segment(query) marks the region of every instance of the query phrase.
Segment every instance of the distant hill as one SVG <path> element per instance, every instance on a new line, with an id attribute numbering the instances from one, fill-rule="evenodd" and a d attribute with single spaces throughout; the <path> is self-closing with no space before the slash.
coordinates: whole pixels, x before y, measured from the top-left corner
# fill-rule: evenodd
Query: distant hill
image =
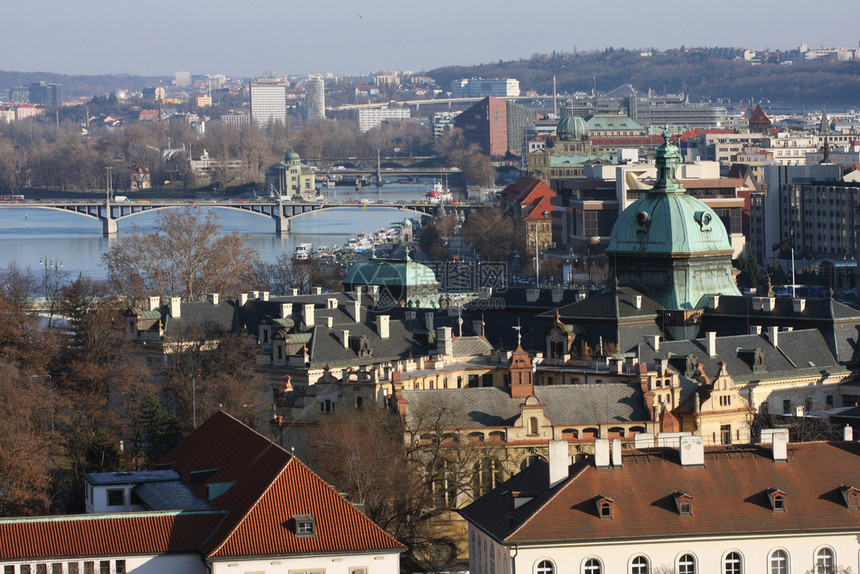
<path id="1" fill-rule="evenodd" d="M 62 84 L 63 88 L 64 99 L 68 101 L 83 97 L 104 96 L 117 89 L 124 89 L 132 91 L 139 91 L 146 87 L 169 86 L 173 78 L 161 76 L 146 77 L 126 74 L 89 76 L 67 75 L 45 72 L 28 72 L 6 71 L 0 70 L 0 101 L 6 100 L 10 88 L 41 81 Z"/>
<path id="2" fill-rule="evenodd" d="M 610 48 L 600 53 L 536 55 L 526 60 L 502 62 L 468 67 L 443 67 L 426 72 L 446 90 L 452 80 L 465 77 L 510 77 L 518 79 L 522 90 L 535 90 L 540 93 L 552 93 L 552 76 L 556 74 L 559 93 L 590 92 L 596 83 L 598 92 L 607 92 L 626 83 L 632 84 L 637 91 L 645 93 L 650 89 L 659 94 L 684 93 L 693 101 L 721 98 L 728 98 L 735 102 L 743 98 L 768 99 L 775 102 L 810 102 L 828 104 L 860 105 L 860 63 L 829 60 L 816 60 L 804 63 L 785 63 L 787 54 L 774 53 L 768 63 L 756 64 L 737 59 L 738 50 L 723 48 L 687 50 L 679 49 L 644 57 L 637 51 Z"/>

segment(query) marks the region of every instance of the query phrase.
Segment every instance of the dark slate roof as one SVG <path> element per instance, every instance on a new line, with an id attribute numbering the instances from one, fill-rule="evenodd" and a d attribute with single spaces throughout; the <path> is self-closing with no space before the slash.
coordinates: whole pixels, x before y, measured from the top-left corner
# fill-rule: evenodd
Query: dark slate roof
<path id="1" fill-rule="evenodd" d="M 491 354 L 494 350 L 492 345 L 484 338 L 477 336 L 466 336 L 455 338 L 452 345 L 453 357 L 485 356 Z"/>
<path id="2" fill-rule="evenodd" d="M 660 305 L 654 300 L 634 289 L 627 287 L 617 287 L 619 288 L 598 294 L 581 301 L 559 307 L 553 310 L 542 313 L 538 316 L 546 318 L 554 318 L 557 311 L 563 322 L 569 322 L 573 320 L 597 320 L 630 318 L 645 319 L 655 318 L 661 309 Z M 642 296 L 642 303 L 640 308 L 636 308 L 634 299 L 638 296 Z"/>
<path id="3" fill-rule="evenodd" d="M 178 480 L 179 476 L 174 470 L 150 470 L 145 471 L 108 472 L 90 473 L 85 474 L 85 478 L 90 484 L 97 485 L 135 484 L 143 482 L 169 481 Z"/>
<path id="4" fill-rule="evenodd" d="M 693 355 L 696 362 L 704 365 L 705 373 L 713 380 L 719 371 L 719 362 L 725 362 L 728 374 L 737 382 L 764 380 L 819 374 L 823 372 L 841 372 L 845 370 L 834 358 L 823 336 L 818 330 L 810 329 L 799 331 L 779 331 L 778 347 L 774 347 L 766 335 L 745 335 L 716 337 L 716 357 L 708 356 L 706 339 L 667 341 L 661 342 L 656 352 L 650 344 L 639 344 L 636 351 L 641 362 L 653 363 L 661 359 Z M 760 348 L 764 357 L 764 370 L 755 373 L 751 360 L 752 352 Z"/>
<path id="5" fill-rule="evenodd" d="M 351 323 L 347 325 L 337 325 L 329 328 L 325 325 L 316 325 L 312 331 L 313 336 L 309 350 L 311 368 L 329 366 L 355 366 L 409 358 L 410 353 L 414 356 L 427 355 L 428 351 L 414 335 L 407 321 L 389 320 L 389 337 L 384 339 L 380 337 L 374 323 Z M 342 339 L 344 329 L 349 330 L 350 339 L 357 337 L 366 336 L 372 349 L 372 356 L 360 358 L 353 349 L 344 347 Z"/>
<path id="6" fill-rule="evenodd" d="M 169 338 L 181 337 L 185 333 L 194 332 L 211 334 L 237 331 L 240 326 L 237 314 L 238 302 L 230 300 L 221 300 L 216 306 L 207 301 L 189 302 L 182 302 L 181 307 L 180 318 L 165 316 L 164 337 Z M 161 307 L 166 312 L 167 308 Z"/>
<path id="7" fill-rule="evenodd" d="M 640 421 L 648 419 L 640 386 L 620 383 L 607 383 L 591 385 L 556 385 L 535 387 L 535 396 L 545 407 L 545 413 L 554 425 Z M 482 427 L 511 426 L 520 415 L 520 406 L 526 400 L 512 398 L 507 390 L 495 387 L 403 391 L 403 397 L 409 404 L 407 413 L 427 401 L 433 405 L 448 404 L 454 413 L 463 413 L 463 418 L 460 427 Z"/>
<path id="8" fill-rule="evenodd" d="M 164 482 L 146 482 L 135 487 L 134 493 L 143 503 L 146 508 L 150 510 L 197 510 L 213 508 L 210 504 L 199 496 L 187 485 L 178 479 L 178 473 L 176 480 Z"/>

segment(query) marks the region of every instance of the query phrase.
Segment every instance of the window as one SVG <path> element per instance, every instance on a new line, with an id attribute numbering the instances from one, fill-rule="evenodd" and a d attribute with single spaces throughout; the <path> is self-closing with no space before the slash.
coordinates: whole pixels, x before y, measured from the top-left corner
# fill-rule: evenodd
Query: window
<path id="1" fill-rule="evenodd" d="M 67 574 L 79 574 L 79 563 L 77 562 L 71 562 L 67 563 Z"/>
<path id="2" fill-rule="evenodd" d="M 742 562 L 741 555 L 737 552 L 730 552 L 725 557 L 723 561 L 723 574 L 742 574 Z"/>
<path id="3" fill-rule="evenodd" d="M 644 556 L 636 556 L 631 563 L 631 574 L 649 574 L 649 566 L 648 559 Z"/>
<path id="4" fill-rule="evenodd" d="M 776 550 L 771 554 L 770 561 L 770 574 L 788 574 L 788 554 L 783 550 Z"/>
<path id="5" fill-rule="evenodd" d="M 315 520 L 312 514 L 300 514 L 293 517 L 295 524 L 295 533 L 297 537 L 311 537 L 315 536 Z"/>
<path id="6" fill-rule="evenodd" d="M 107 506 L 122 506 L 125 504 L 124 491 L 123 489 L 107 489 Z"/>
<path id="7" fill-rule="evenodd" d="M 732 442 L 731 429 L 731 425 L 721 425 L 720 432 L 721 444 L 726 445 L 730 445 Z"/>
<path id="8" fill-rule="evenodd" d="M 325 399 L 320 402 L 320 413 L 331 413 L 333 410 L 333 402 L 329 399 Z"/>
<path id="9" fill-rule="evenodd" d="M 835 565 L 834 554 L 830 548 L 821 548 L 816 555 L 816 565 L 815 574 L 831 574 L 835 572 L 834 563 Z"/>
<path id="10" fill-rule="evenodd" d="M 687 516 L 691 515 L 691 504 L 689 500 L 684 499 L 679 501 L 679 514 Z"/>
<path id="11" fill-rule="evenodd" d="M 4 574 L 15 574 L 15 567 L 12 565 L 8 565 L 4 566 Z"/>
<path id="12" fill-rule="evenodd" d="M 612 518 L 612 510 L 610 502 L 603 502 L 600 506 L 600 518 Z"/>
<path id="13" fill-rule="evenodd" d="M 554 574 L 554 567 L 553 563 L 548 560 L 544 560 L 539 562 L 536 569 L 536 574 Z"/>
<path id="14" fill-rule="evenodd" d="M 42 563 L 36 565 L 36 574 L 47 574 L 47 564 Z"/>
<path id="15" fill-rule="evenodd" d="M 601 564 L 599 560 L 595 558 L 590 558 L 585 562 L 584 569 L 584 574 L 601 574 L 602 569 Z"/>
<path id="16" fill-rule="evenodd" d="M 531 417 L 529 420 L 529 429 L 528 433 L 532 435 L 534 435 L 538 434 L 538 421 L 536 417 Z"/>
<path id="17" fill-rule="evenodd" d="M 51 566 L 51 570 L 52 574 L 63 574 L 63 567 L 62 563 L 53 563 Z"/>
<path id="18" fill-rule="evenodd" d="M 679 558 L 678 562 L 678 566 L 677 570 L 678 574 L 696 574 L 696 561 L 693 555 L 689 554 L 685 554 Z"/>
<path id="19" fill-rule="evenodd" d="M 111 574 L 110 561 L 108 560 L 103 560 L 99 562 L 99 566 L 100 574 Z"/>
<path id="20" fill-rule="evenodd" d="M 88 561 L 84 563 L 84 574 L 94 574 L 94 570 L 95 564 L 93 561 Z"/>
<path id="21" fill-rule="evenodd" d="M 115 574 L 125 574 L 126 570 L 126 561 L 124 560 L 116 560 L 115 563 Z"/>
<path id="22" fill-rule="evenodd" d="M 19 567 L 20 574 L 31 574 L 31 566 L 29 565 L 24 564 Z"/>

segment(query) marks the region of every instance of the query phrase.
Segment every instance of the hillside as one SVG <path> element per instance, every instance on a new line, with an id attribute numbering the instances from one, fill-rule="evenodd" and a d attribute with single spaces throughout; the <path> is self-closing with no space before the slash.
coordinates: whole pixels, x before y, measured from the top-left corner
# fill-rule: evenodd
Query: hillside
<path id="1" fill-rule="evenodd" d="M 772 56 L 772 62 L 759 65 L 735 59 L 736 51 L 729 49 L 710 49 L 687 51 L 680 49 L 644 57 L 637 51 L 610 48 L 600 53 L 535 55 L 529 59 L 465 67 L 443 67 L 428 72 L 443 88 L 447 88 L 453 79 L 467 77 L 511 77 L 519 79 L 522 90 L 535 90 L 540 93 L 552 93 L 552 76 L 556 74 L 559 94 L 572 94 L 578 91 L 590 93 L 595 83 L 599 92 L 607 92 L 626 83 L 632 84 L 639 92 L 682 93 L 689 94 L 691 101 L 724 98 L 737 102 L 740 98 L 786 102 L 808 102 L 850 105 L 857 104 L 860 91 L 860 63 L 817 60 L 806 63 L 783 64 L 778 53 Z"/>
<path id="2" fill-rule="evenodd" d="M 79 75 L 68 75 L 45 72 L 29 72 L 7 71 L 0 70 L 0 101 L 4 100 L 10 88 L 41 81 L 62 84 L 64 97 L 67 101 L 83 97 L 101 96 L 106 95 L 117 89 L 139 91 L 146 87 L 169 86 L 172 78 L 164 77 L 148 77 L 125 74 L 85 76 Z"/>

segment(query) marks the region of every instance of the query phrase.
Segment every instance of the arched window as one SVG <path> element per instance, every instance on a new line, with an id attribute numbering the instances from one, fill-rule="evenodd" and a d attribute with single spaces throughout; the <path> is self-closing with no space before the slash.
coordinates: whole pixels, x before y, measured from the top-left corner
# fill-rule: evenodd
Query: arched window
<path id="1" fill-rule="evenodd" d="M 599 560 L 595 558 L 590 558 L 585 562 L 583 572 L 584 570 L 584 574 L 601 574 L 602 570 L 601 564 Z"/>
<path id="2" fill-rule="evenodd" d="M 473 494 L 475 499 L 479 498 L 494 488 L 501 480 L 501 474 L 500 463 L 496 460 L 487 456 L 475 463 L 472 484 Z"/>
<path id="3" fill-rule="evenodd" d="M 538 434 L 538 421 L 536 417 L 531 417 L 529 420 L 529 434 L 534 435 Z"/>
<path id="4" fill-rule="evenodd" d="M 548 560 L 543 560 L 538 563 L 535 574 L 554 574 L 554 566 L 552 562 Z"/>
<path id="5" fill-rule="evenodd" d="M 644 556 L 639 555 L 635 557 L 631 562 L 631 574 L 649 574 L 649 564 L 648 559 Z"/>
<path id="6" fill-rule="evenodd" d="M 770 574 L 788 574 L 788 554 L 783 550 L 776 550 L 771 554 L 770 561 Z"/>
<path id="7" fill-rule="evenodd" d="M 737 552 L 730 552 L 724 557 L 723 564 L 723 574 L 742 574 L 742 560 L 741 555 Z"/>
<path id="8" fill-rule="evenodd" d="M 696 574 L 696 561 L 694 556 L 690 554 L 684 554 L 679 558 L 678 563 L 677 574 Z"/>
<path id="9" fill-rule="evenodd" d="M 835 572 L 835 559 L 833 550 L 825 547 L 819 550 L 816 555 L 816 565 L 815 574 L 831 574 Z"/>
<path id="10" fill-rule="evenodd" d="M 525 469 L 535 462 L 544 459 L 540 455 L 532 454 L 523 459 L 520 464 L 520 469 L 523 470 Z"/>
<path id="11" fill-rule="evenodd" d="M 361 410 L 363 406 L 363 401 L 364 399 L 360 395 L 355 397 L 355 407 L 357 410 Z"/>

